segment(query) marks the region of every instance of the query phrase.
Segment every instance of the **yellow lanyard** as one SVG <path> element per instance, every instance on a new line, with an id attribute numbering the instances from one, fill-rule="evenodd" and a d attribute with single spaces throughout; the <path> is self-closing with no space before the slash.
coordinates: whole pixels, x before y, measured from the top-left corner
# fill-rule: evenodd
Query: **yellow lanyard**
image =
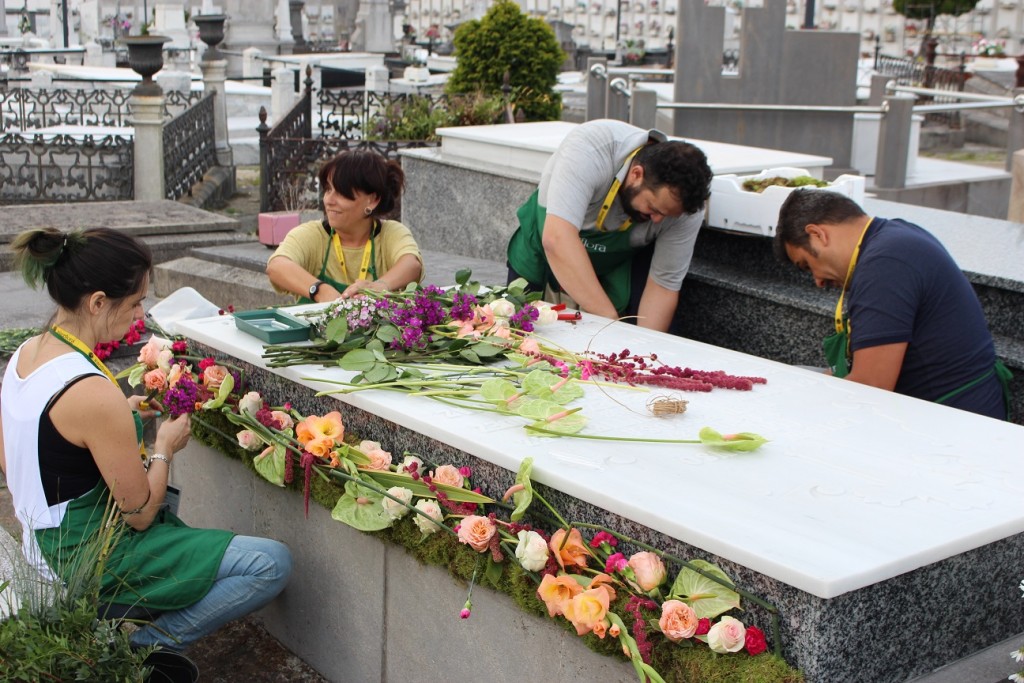
<path id="1" fill-rule="evenodd" d="M 371 227 L 371 233 L 363 249 L 362 259 L 357 280 L 366 280 L 370 270 L 373 251 L 373 236 Z M 346 265 L 343 249 L 337 232 L 332 231 L 332 240 L 336 254 L 340 264 L 343 277 L 347 279 L 349 276 Z M 346 284 L 352 284 L 351 282 Z"/>
<path id="2" fill-rule="evenodd" d="M 603 202 L 596 221 L 596 228 L 598 231 L 605 232 L 604 224 L 607 214 L 617 195 L 622 183 L 618 176 L 616 176 Z M 642 147 L 633 151 L 627 158 L 623 166 L 628 174 L 628 168 L 633 159 Z M 628 218 L 616 231 L 622 231 L 627 230 L 632 224 L 632 220 Z"/>
<path id="3" fill-rule="evenodd" d="M 76 350 L 83 355 L 114 384 L 118 385 L 117 381 L 112 373 L 102 361 L 98 358 L 94 352 L 90 349 L 78 338 L 69 332 L 55 325 L 50 327 L 50 332 L 56 337 Z"/>
<path id="4" fill-rule="evenodd" d="M 859 253 L 865 235 L 873 220 L 870 216 L 862 231 L 857 243 L 851 259 L 846 277 L 835 312 L 835 326 L 837 334 L 844 332 L 843 315 L 843 304 L 845 295 L 855 269 L 859 257 Z"/>

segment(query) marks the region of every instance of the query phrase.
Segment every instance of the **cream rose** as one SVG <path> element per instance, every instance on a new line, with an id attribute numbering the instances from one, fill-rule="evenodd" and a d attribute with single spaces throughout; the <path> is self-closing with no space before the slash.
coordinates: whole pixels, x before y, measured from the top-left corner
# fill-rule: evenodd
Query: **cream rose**
<path id="1" fill-rule="evenodd" d="M 712 651 L 722 654 L 739 652 L 745 645 L 746 628 L 741 622 L 733 617 L 725 616 L 717 623 L 713 625 L 707 635 L 707 643 Z"/>
<path id="2" fill-rule="evenodd" d="M 478 552 L 486 551 L 492 538 L 496 532 L 496 526 L 489 518 L 472 515 L 463 519 L 459 527 L 458 536 L 460 542 L 467 544 Z"/>
<path id="3" fill-rule="evenodd" d="M 237 433 L 236 437 L 239 445 L 246 450 L 258 450 L 262 447 L 263 443 L 254 431 L 246 429 Z"/>
<path id="4" fill-rule="evenodd" d="M 420 531 L 424 534 L 431 534 L 440 530 L 444 515 L 438 503 L 431 499 L 421 499 L 413 506 L 422 513 L 414 515 L 414 522 Z"/>
<path id="5" fill-rule="evenodd" d="M 538 310 L 538 318 L 535 324 L 540 325 L 545 325 L 553 323 L 558 320 L 558 312 L 553 309 L 550 305 L 543 304 L 537 306 Z"/>
<path id="6" fill-rule="evenodd" d="M 661 630 L 666 637 L 674 642 L 690 638 L 695 634 L 698 623 L 698 619 L 692 607 L 685 603 L 677 600 L 669 600 L 662 604 L 662 613 L 658 623 Z"/>
<path id="7" fill-rule="evenodd" d="M 173 351 L 169 348 L 164 348 L 158 352 L 156 366 L 168 373 L 170 369 L 171 363 L 173 359 Z"/>
<path id="8" fill-rule="evenodd" d="M 541 535 L 534 531 L 519 530 L 518 535 L 519 542 L 515 551 L 516 557 L 524 569 L 535 572 L 543 569 L 546 565 L 549 557 L 547 543 Z"/>
<path id="9" fill-rule="evenodd" d="M 441 465 L 436 470 L 431 473 L 433 483 L 438 484 L 444 484 L 458 488 L 463 487 L 464 478 L 457 468 L 452 465 Z"/>
<path id="10" fill-rule="evenodd" d="M 651 552 L 644 551 L 634 554 L 628 561 L 628 567 L 633 570 L 637 585 L 645 592 L 650 591 L 662 584 L 668 576 L 664 564 L 658 556 Z"/>
<path id="11" fill-rule="evenodd" d="M 423 466 L 423 461 L 419 458 L 413 455 L 405 455 L 398 469 L 400 472 L 405 471 L 413 471 L 412 467 L 415 463 L 415 471 L 421 471 Z"/>
<path id="12" fill-rule="evenodd" d="M 388 497 L 382 497 L 382 505 L 390 518 L 394 520 L 399 519 L 403 517 L 410 512 L 408 505 L 412 502 L 413 495 L 412 491 L 404 487 L 395 486 L 388 489 L 387 493 L 401 500 L 402 504 Z"/>
<path id="13" fill-rule="evenodd" d="M 515 313 L 515 308 L 514 304 L 506 299 L 502 298 L 491 302 L 491 310 L 496 317 L 507 318 Z"/>
<path id="14" fill-rule="evenodd" d="M 262 409 L 263 403 L 262 399 L 259 393 L 254 391 L 250 391 L 240 398 L 238 404 L 239 414 L 248 413 L 254 417 L 258 411 Z"/>

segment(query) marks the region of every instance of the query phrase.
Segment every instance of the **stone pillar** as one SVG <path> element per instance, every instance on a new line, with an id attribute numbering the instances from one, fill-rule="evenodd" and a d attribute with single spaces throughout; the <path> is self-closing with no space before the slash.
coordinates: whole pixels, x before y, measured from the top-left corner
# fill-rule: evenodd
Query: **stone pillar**
<path id="1" fill-rule="evenodd" d="M 607 118 L 623 121 L 628 121 L 629 117 L 629 101 L 626 95 L 623 91 L 626 87 L 626 81 L 621 78 L 615 78 L 610 81 L 607 86 Z"/>
<path id="2" fill-rule="evenodd" d="M 607 105 L 607 59 L 591 57 L 587 61 L 586 70 L 587 96 L 585 117 L 587 121 L 596 119 L 605 118 Z M 595 74 L 592 70 L 594 66 L 600 66 L 601 70 Z"/>
<path id="3" fill-rule="evenodd" d="M 631 91 L 629 106 L 629 122 L 636 127 L 647 129 L 656 129 L 657 107 L 657 91 L 645 88 L 634 87 Z"/>
<path id="4" fill-rule="evenodd" d="M 164 98 L 162 93 L 154 96 L 133 94 L 130 99 L 132 115 L 131 120 L 134 127 L 134 200 L 160 200 L 165 198 L 164 154 L 163 146 Z"/>
<path id="5" fill-rule="evenodd" d="M 290 110 L 296 99 L 294 80 L 295 76 L 295 70 L 284 67 L 273 70 L 271 92 L 271 117 L 274 122 L 280 121 L 283 116 Z"/>
<path id="6" fill-rule="evenodd" d="M 94 41 L 90 41 L 84 45 L 85 53 L 83 64 L 86 66 L 104 66 L 103 61 L 103 47 Z"/>
<path id="7" fill-rule="evenodd" d="M 913 110 L 915 98 L 909 94 L 897 93 L 886 99 L 883 105 L 885 109 L 881 118 L 876 160 L 875 185 L 880 189 L 900 189 L 905 187 Z"/>
<path id="8" fill-rule="evenodd" d="M 168 48 L 186 48 L 190 46 L 190 39 L 184 17 L 184 2 L 166 2 L 150 4 L 149 9 L 153 11 L 154 25 L 150 32 L 154 34 L 170 36 L 173 40 L 168 44 Z"/>
<path id="9" fill-rule="evenodd" d="M 884 100 L 886 95 L 886 86 L 893 79 L 889 76 L 878 74 L 872 74 L 870 82 L 870 92 L 868 102 L 869 106 L 880 106 Z"/>
<path id="10" fill-rule="evenodd" d="M 53 73 L 48 71 L 33 71 L 30 76 L 30 88 L 34 90 L 48 90 L 52 87 Z"/>
<path id="11" fill-rule="evenodd" d="M 276 8 L 276 24 L 275 22 L 277 40 L 283 47 L 290 46 L 295 42 L 292 36 L 291 20 L 288 0 L 278 0 Z M 284 52 L 290 52 L 290 49 L 285 49 Z"/>
<path id="12" fill-rule="evenodd" d="M 221 47 L 232 50 L 240 50 L 249 47 L 257 47 L 268 53 L 276 53 L 278 43 L 274 28 L 274 17 L 277 0 L 222 0 L 223 13 L 230 17 L 226 30 L 224 43 Z"/>
<path id="13" fill-rule="evenodd" d="M 389 92 L 390 88 L 390 74 L 388 69 L 383 66 L 368 66 L 365 71 L 365 90 L 368 92 Z"/>
<path id="14" fill-rule="evenodd" d="M 226 92 L 225 88 L 227 60 L 205 60 L 200 63 L 204 84 L 204 91 L 208 93 L 215 93 L 214 104 L 214 119 L 217 161 L 218 165 L 227 168 L 233 167 L 233 154 L 229 144 L 226 105 Z"/>
<path id="15" fill-rule="evenodd" d="M 250 84 L 254 83 L 256 79 L 262 79 L 264 66 L 262 58 L 263 52 L 257 48 L 248 48 L 243 51 L 242 74 L 243 78 Z"/>
<path id="16" fill-rule="evenodd" d="M 0 37 L 5 37 L 9 35 L 7 30 L 6 23 L 6 11 L 5 0 L 0 0 Z"/>
<path id="17" fill-rule="evenodd" d="M 1024 150 L 1018 150 L 1012 156 L 1012 179 L 1007 220 L 1019 223 L 1024 223 Z"/>
<path id="18" fill-rule="evenodd" d="M 1013 160 L 1015 153 L 1024 148 L 1024 115 L 1015 107 L 1009 108 L 1009 121 L 1007 141 L 1007 152 L 1006 171 L 1014 169 Z M 1011 92 L 1015 102 L 1024 104 L 1024 88 L 1018 87 Z"/>
<path id="19" fill-rule="evenodd" d="M 387 0 L 361 0 L 356 21 L 357 31 L 361 28 L 362 33 L 361 37 L 362 49 L 368 52 L 390 53 L 395 50 L 391 12 Z M 356 41 L 353 37 L 353 46 Z"/>

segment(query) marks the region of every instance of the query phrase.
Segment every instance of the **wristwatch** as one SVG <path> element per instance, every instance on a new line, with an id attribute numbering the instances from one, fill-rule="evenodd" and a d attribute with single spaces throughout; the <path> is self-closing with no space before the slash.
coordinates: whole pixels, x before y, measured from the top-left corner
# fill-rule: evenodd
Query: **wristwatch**
<path id="1" fill-rule="evenodd" d="M 324 282 L 317 280 L 310 286 L 308 290 L 309 294 L 309 298 L 315 302 L 316 300 L 315 298 L 318 292 L 320 287 L 325 284 Z"/>

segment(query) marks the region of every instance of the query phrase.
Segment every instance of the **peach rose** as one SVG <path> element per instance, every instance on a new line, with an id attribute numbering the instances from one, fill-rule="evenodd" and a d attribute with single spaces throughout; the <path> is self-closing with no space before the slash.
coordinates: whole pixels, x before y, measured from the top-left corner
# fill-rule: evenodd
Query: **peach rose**
<path id="1" fill-rule="evenodd" d="M 651 552 L 644 551 L 634 554 L 628 561 L 628 567 L 632 569 L 636 578 L 636 582 L 640 589 L 646 592 L 650 591 L 662 584 L 667 579 L 667 573 L 664 565 L 659 556 Z"/>
<path id="2" fill-rule="evenodd" d="M 674 642 L 690 638 L 695 634 L 697 628 L 698 620 L 694 610 L 686 603 L 676 600 L 669 600 L 662 604 L 662 613 L 658 623 L 661 630 L 668 639 Z"/>
<path id="3" fill-rule="evenodd" d="M 167 387 L 167 374 L 162 370 L 158 368 L 146 372 L 143 376 L 143 381 L 146 389 L 150 391 L 161 391 Z"/>
<path id="4" fill-rule="evenodd" d="M 431 534 L 440 530 L 444 515 L 439 505 L 435 500 L 429 499 L 420 499 L 414 507 L 428 516 L 416 514 L 413 518 L 416 525 L 422 534 Z"/>
<path id="5" fill-rule="evenodd" d="M 578 594 L 583 592 L 583 588 L 572 576 L 564 575 L 554 576 L 547 573 L 543 578 L 537 590 L 537 597 L 544 602 L 550 617 L 553 617 L 564 614 L 571 599 Z"/>
<path id="6" fill-rule="evenodd" d="M 213 390 L 218 389 L 228 373 L 227 369 L 219 365 L 211 365 L 204 370 L 203 375 L 203 385 Z"/>
<path id="7" fill-rule="evenodd" d="M 158 356 L 161 350 L 165 348 L 164 340 L 161 340 L 154 336 L 150 338 L 144 346 L 140 350 L 138 358 L 138 362 L 143 363 L 149 368 L 153 368 L 157 366 Z"/>
<path id="8" fill-rule="evenodd" d="M 574 596 L 569 602 L 564 612 L 565 616 L 575 627 L 578 635 L 584 635 L 594 630 L 596 625 L 605 620 L 609 606 L 608 592 L 602 588 L 595 588 L 586 590 Z"/>
<path id="9" fill-rule="evenodd" d="M 288 413 L 283 411 L 272 411 L 271 416 L 275 420 L 281 425 L 281 430 L 293 428 L 294 424 L 294 421 Z"/>
<path id="10" fill-rule="evenodd" d="M 321 417 L 313 415 L 309 416 L 296 425 L 296 439 L 303 444 L 318 438 L 330 438 L 337 443 L 341 442 L 345 433 L 340 412 L 334 411 Z"/>
<path id="11" fill-rule="evenodd" d="M 490 542 L 497 530 L 495 524 L 487 517 L 472 515 L 463 519 L 459 526 L 458 537 L 461 543 L 467 544 L 479 553 L 487 550 Z"/>
<path id="12" fill-rule="evenodd" d="M 583 541 L 579 529 L 573 528 L 569 533 L 568 539 L 563 546 L 563 540 L 567 536 L 564 529 L 557 530 L 552 536 L 549 546 L 560 566 L 564 569 L 568 566 L 586 567 L 590 553 Z"/>
<path id="13" fill-rule="evenodd" d="M 255 432 L 249 429 L 245 429 L 237 433 L 236 437 L 239 445 L 246 450 L 259 450 L 263 445 L 263 443 Z"/>
<path id="14" fill-rule="evenodd" d="M 719 622 L 713 625 L 707 635 L 707 642 L 711 650 L 717 653 L 722 654 L 739 652 L 745 645 L 745 627 L 738 619 L 724 615 Z"/>
<path id="15" fill-rule="evenodd" d="M 519 352 L 525 354 L 534 354 L 539 353 L 540 349 L 539 344 L 534 338 L 526 338 L 521 341 L 518 347 Z"/>
<path id="16" fill-rule="evenodd" d="M 457 468 L 452 465 L 441 465 L 431 473 L 433 483 L 438 484 L 445 484 L 457 488 L 461 488 L 464 482 L 464 478 Z"/>
<path id="17" fill-rule="evenodd" d="M 370 460 L 369 464 L 359 466 L 364 469 L 378 471 L 385 471 L 389 469 L 392 463 L 392 457 L 391 453 L 378 448 L 366 450 L 360 449 Z"/>

